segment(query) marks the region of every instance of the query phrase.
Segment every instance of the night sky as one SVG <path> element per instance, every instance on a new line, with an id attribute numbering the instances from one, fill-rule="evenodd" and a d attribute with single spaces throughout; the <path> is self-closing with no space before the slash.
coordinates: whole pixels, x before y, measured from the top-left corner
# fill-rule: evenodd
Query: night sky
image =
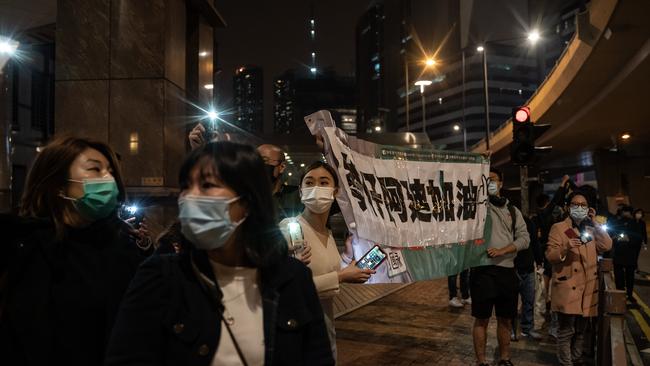
<path id="1" fill-rule="evenodd" d="M 248 64 L 262 66 L 264 73 L 264 116 L 265 132 L 270 133 L 273 127 L 273 104 L 272 83 L 274 78 L 290 68 L 306 68 L 310 61 L 311 50 L 308 35 L 308 22 L 310 14 L 310 1 L 303 0 L 257 1 L 229 0 L 216 3 L 228 26 L 217 31 L 219 66 L 222 70 L 218 78 L 218 104 L 223 107 L 232 107 L 232 78 L 237 67 Z M 337 72 L 343 75 L 353 75 L 355 60 L 355 30 L 358 19 L 368 8 L 371 0 L 314 0 L 314 12 L 316 24 L 316 58 L 318 67 L 331 67 Z"/>

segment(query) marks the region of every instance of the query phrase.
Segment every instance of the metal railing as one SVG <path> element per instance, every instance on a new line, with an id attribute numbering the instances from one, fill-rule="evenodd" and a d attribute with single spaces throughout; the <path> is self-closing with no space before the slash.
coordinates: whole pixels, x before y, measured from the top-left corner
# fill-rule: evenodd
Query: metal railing
<path id="1" fill-rule="evenodd" d="M 625 329 L 626 295 L 625 291 L 617 290 L 614 281 L 613 268 L 614 268 L 612 259 L 602 259 L 599 263 L 598 269 L 599 281 L 599 299 L 597 349 L 596 366 L 620 366 L 627 365 L 626 345 L 624 337 Z"/>

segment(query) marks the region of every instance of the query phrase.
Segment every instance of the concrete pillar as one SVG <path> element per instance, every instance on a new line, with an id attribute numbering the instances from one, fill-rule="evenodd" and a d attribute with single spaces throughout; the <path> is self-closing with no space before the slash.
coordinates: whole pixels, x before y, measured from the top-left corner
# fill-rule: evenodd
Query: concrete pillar
<path id="1" fill-rule="evenodd" d="M 55 132 L 86 136 L 105 141 L 120 155 L 122 169 L 130 197 L 171 197 L 178 191 L 177 176 L 186 151 L 187 130 L 197 123 L 198 110 L 189 107 L 188 98 L 198 104 L 211 100 L 212 90 L 206 90 L 200 82 L 207 84 L 213 79 L 213 28 L 225 25 L 211 2 L 204 0 L 58 0 L 56 39 L 55 116 Z M 203 28 L 193 29 L 192 24 L 200 24 Z"/>

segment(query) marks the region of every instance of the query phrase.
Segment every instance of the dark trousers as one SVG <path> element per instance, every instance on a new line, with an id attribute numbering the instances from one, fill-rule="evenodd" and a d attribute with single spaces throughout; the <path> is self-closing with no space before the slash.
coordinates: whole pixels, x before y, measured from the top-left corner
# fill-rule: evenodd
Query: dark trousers
<path id="1" fill-rule="evenodd" d="M 528 333 L 534 329 L 534 316 L 535 294 L 535 272 L 525 273 L 518 272 L 520 279 L 519 290 L 519 294 L 522 303 L 521 312 L 521 316 L 519 321 L 519 325 L 522 333 Z M 513 321 L 513 332 L 516 334 L 517 321 Z"/>
<path id="2" fill-rule="evenodd" d="M 470 297 L 469 290 L 469 279 L 468 281 L 469 273 L 469 268 L 456 275 L 449 276 L 448 278 L 449 300 L 457 296 L 457 290 L 458 292 L 456 281 L 457 283 L 457 278 L 460 274 L 460 286 L 462 298 L 466 299 Z"/>
<path id="3" fill-rule="evenodd" d="M 615 279 L 617 289 L 621 290 L 625 289 L 627 294 L 627 298 L 632 298 L 633 294 L 634 281 L 636 266 L 614 265 Z"/>

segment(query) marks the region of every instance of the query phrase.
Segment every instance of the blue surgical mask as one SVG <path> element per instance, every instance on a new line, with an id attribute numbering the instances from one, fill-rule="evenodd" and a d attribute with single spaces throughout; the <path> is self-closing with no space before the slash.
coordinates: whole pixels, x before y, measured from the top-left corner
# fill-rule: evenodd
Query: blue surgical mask
<path id="1" fill-rule="evenodd" d="M 580 206 L 575 207 L 571 206 L 570 209 L 570 217 L 575 221 L 581 221 L 585 219 L 587 217 L 588 213 L 588 208 Z"/>
<path id="2" fill-rule="evenodd" d="M 236 229 L 245 219 L 240 220 L 239 222 L 233 223 L 230 218 L 229 208 L 230 204 L 239 200 L 239 197 L 228 199 L 218 197 L 202 196 L 185 196 L 178 199 L 179 209 L 179 219 L 181 223 L 181 233 L 197 248 L 203 250 L 211 250 L 223 247 Z"/>
<path id="3" fill-rule="evenodd" d="M 494 181 L 490 181 L 488 185 L 488 194 L 491 195 L 497 195 L 498 191 L 499 191 L 498 187 L 498 183 Z"/>

